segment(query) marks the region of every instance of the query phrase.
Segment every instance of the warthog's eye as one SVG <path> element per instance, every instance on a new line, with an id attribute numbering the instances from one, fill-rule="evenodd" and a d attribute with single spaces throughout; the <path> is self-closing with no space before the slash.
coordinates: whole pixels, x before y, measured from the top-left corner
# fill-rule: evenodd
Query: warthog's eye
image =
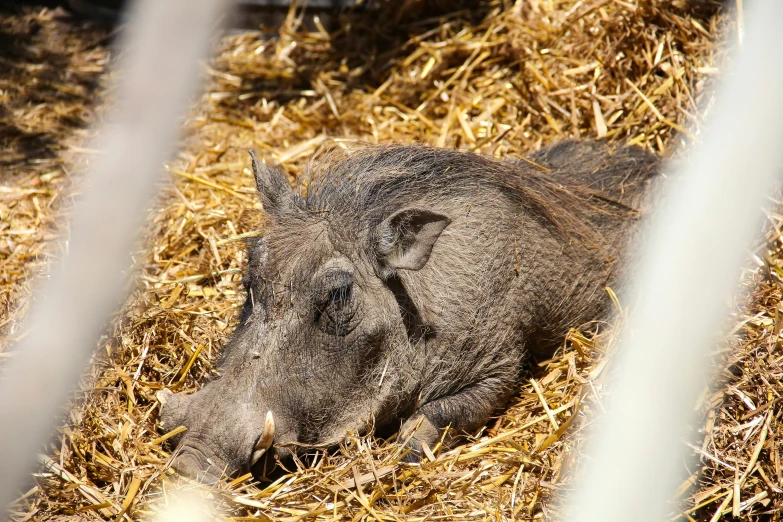
<path id="1" fill-rule="evenodd" d="M 352 289 L 352 285 L 345 285 L 333 289 L 329 291 L 328 300 L 336 311 L 341 311 L 351 299 Z"/>
<path id="2" fill-rule="evenodd" d="M 353 275 L 349 272 L 342 270 L 330 270 L 325 273 L 322 281 L 316 285 L 314 292 L 314 322 L 326 333 L 343 336 L 348 334 L 355 325 L 353 320 L 356 309 Z"/>

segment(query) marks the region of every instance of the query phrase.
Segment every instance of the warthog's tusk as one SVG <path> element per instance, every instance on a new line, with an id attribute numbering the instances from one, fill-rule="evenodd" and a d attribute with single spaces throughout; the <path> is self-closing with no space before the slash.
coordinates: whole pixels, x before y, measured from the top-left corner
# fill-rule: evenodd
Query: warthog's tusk
<path id="1" fill-rule="evenodd" d="M 271 446 L 274 438 L 275 425 L 273 415 L 271 411 L 268 411 L 266 416 L 264 428 L 262 434 L 255 445 L 251 461 L 251 466 L 256 464 L 265 453 Z"/>

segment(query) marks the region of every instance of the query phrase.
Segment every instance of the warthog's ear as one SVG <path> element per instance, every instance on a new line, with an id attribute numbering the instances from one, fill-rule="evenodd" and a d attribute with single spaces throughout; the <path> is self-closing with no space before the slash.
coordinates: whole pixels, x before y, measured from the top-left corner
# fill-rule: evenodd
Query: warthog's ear
<path id="1" fill-rule="evenodd" d="M 268 213 L 275 213 L 290 207 L 293 202 L 294 196 L 293 192 L 282 172 L 258 160 L 253 150 L 249 151 L 252 162 L 252 168 L 257 188 L 260 195 L 264 209 Z"/>
<path id="2" fill-rule="evenodd" d="M 452 221 L 446 216 L 420 208 L 410 207 L 396 212 L 379 224 L 376 233 L 376 252 L 380 263 L 383 267 L 391 269 L 399 269 L 418 270 L 424 267 L 430 257 L 432 249 L 440 234 Z"/>

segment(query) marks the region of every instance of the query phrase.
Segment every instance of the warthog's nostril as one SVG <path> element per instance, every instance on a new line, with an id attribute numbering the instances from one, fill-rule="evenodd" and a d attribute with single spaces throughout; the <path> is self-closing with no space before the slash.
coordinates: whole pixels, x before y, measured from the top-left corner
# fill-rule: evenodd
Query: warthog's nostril
<path id="1" fill-rule="evenodd" d="M 198 459 L 194 456 L 190 454 L 183 454 L 176 457 L 171 466 L 180 474 L 189 478 L 196 478 L 199 472 L 203 471 Z"/>
<path id="2" fill-rule="evenodd" d="M 176 470 L 179 474 L 185 477 L 196 480 L 205 484 L 215 484 L 218 480 L 221 472 L 210 459 L 203 459 L 193 453 L 187 452 L 176 456 L 172 463 L 172 468 Z"/>

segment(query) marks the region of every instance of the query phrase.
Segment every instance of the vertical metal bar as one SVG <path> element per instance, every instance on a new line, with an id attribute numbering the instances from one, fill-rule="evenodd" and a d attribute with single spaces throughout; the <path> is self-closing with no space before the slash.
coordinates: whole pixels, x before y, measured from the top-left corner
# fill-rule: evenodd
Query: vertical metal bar
<path id="1" fill-rule="evenodd" d="M 611 383 L 606 415 L 594 432 L 588 467 L 569 505 L 569 519 L 578 522 L 661 521 L 671 508 L 667 504 L 676 488 L 687 449 L 683 442 L 698 393 L 703 387 L 710 364 L 707 354 L 716 344 L 727 311 L 726 299 L 737 286 L 737 279 L 749 245 L 761 222 L 761 209 L 783 171 L 783 62 L 778 54 L 783 45 L 783 1 L 760 0 L 750 5 L 743 46 L 733 60 L 736 65 L 719 90 L 713 116 L 689 166 L 676 167 L 661 207 L 656 212 L 637 272 L 639 300 L 619 339 L 615 380 Z"/>
<path id="2" fill-rule="evenodd" d="M 119 80 L 115 118 L 102 131 L 102 155 L 91 167 L 85 183 L 85 193 L 73 219 L 69 253 L 60 266 L 53 267 L 51 281 L 44 285 L 29 319 L 30 334 L 16 347 L 13 357 L 0 376 L 0 517 L 33 466 L 36 453 L 46 441 L 58 417 L 112 313 L 123 301 L 130 262 L 129 254 L 137 237 L 144 211 L 154 199 L 153 185 L 159 178 L 162 164 L 172 152 L 191 97 L 200 85 L 200 59 L 207 55 L 209 42 L 230 0 L 139 0 L 131 9 L 131 22 L 124 37 L 119 66 L 116 72 Z"/>

